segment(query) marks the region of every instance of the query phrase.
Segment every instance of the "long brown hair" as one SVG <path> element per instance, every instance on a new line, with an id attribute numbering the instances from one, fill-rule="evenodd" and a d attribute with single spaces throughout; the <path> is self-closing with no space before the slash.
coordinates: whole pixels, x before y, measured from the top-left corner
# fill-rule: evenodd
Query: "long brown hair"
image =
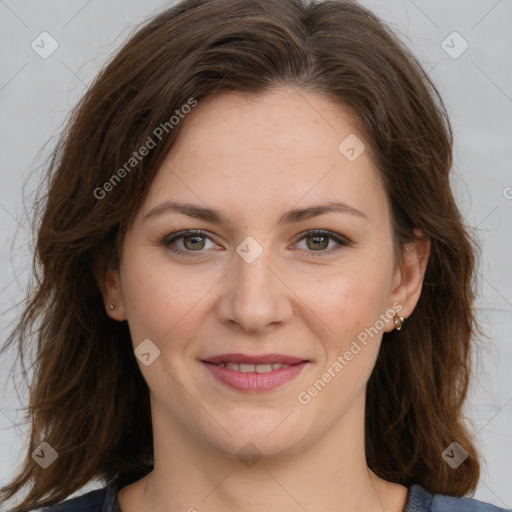
<path id="1" fill-rule="evenodd" d="M 452 135 L 447 112 L 433 82 L 404 45 L 374 14 L 351 1 L 259 0 L 184 0 L 144 23 L 99 75 L 73 112 L 48 165 L 48 183 L 42 187 L 35 211 L 37 243 L 34 261 L 35 282 L 29 293 L 26 308 L 3 349 L 17 340 L 21 355 L 32 343 L 37 350 L 28 411 L 32 431 L 23 467 L 11 484 L 2 488 L 0 497 L 7 500 L 30 483 L 30 493 L 12 512 L 20 512 L 61 501 L 95 478 L 106 481 L 151 465 L 153 450 L 148 388 L 135 361 L 127 323 L 114 321 L 107 316 L 96 278 L 103 265 L 118 265 L 119 249 L 128 225 L 139 209 L 157 171 L 186 119 L 174 125 L 168 120 L 185 105 L 228 89 L 258 94 L 283 84 L 324 95 L 348 109 L 356 118 L 391 202 L 395 249 L 400 256 L 404 243 L 413 240 L 415 226 L 431 239 L 431 253 L 419 302 L 402 330 L 384 334 L 381 350 L 367 389 L 366 426 L 366 451 L 368 466 L 382 478 L 405 485 L 419 484 L 428 490 L 460 496 L 475 489 L 479 475 L 478 454 L 463 421 L 463 404 L 468 387 L 472 346 L 479 331 L 473 308 L 477 246 L 466 228 L 451 191 Z M 58 452 L 58 459 L 44 470 L 29 455 L 44 440 Z M 456 470 L 449 467 L 440 454 L 455 440 L 470 456 Z M 142 158 L 125 165 L 136 150 L 148 144 L 149 137 L 157 144 Z M 166 125 L 158 141 L 155 129 Z"/>

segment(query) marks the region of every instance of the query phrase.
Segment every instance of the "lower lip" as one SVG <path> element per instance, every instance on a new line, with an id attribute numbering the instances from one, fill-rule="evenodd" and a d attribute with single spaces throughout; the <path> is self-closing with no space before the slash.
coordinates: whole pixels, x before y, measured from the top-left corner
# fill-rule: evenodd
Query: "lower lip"
<path id="1" fill-rule="evenodd" d="M 255 393 L 274 389 L 296 377 L 302 370 L 307 363 L 306 361 L 292 365 L 288 367 L 264 373 L 248 372 L 241 372 L 214 364 L 201 361 L 202 363 L 215 378 L 221 382 L 234 389 L 242 391 Z"/>

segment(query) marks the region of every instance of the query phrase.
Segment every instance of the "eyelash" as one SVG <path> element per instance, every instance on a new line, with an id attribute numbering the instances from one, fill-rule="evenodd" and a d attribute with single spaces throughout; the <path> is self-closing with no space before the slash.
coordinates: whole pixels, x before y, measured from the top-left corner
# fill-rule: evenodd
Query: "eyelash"
<path id="1" fill-rule="evenodd" d="M 350 245 L 349 241 L 343 237 L 327 230 L 310 230 L 301 234 L 299 239 L 294 243 L 298 243 L 309 236 L 318 236 L 330 238 L 336 241 L 339 245 L 334 248 L 315 251 L 311 250 L 302 250 L 302 252 L 315 256 L 321 256 L 338 252 L 345 247 Z M 202 250 L 192 251 L 188 250 L 186 251 L 179 249 L 171 249 L 171 245 L 177 241 L 188 236 L 198 236 L 211 239 L 204 231 L 198 230 L 188 230 L 176 233 L 167 236 L 162 240 L 162 244 L 172 252 L 176 254 L 191 257 L 197 257 L 192 255 L 194 253 L 198 253 L 205 252 Z"/>

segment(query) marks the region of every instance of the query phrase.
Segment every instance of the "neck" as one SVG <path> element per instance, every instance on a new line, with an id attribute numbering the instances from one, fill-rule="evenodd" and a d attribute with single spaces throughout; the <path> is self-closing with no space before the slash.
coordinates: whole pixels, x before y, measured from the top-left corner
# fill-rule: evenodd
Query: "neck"
<path id="1" fill-rule="evenodd" d="M 384 512 L 401 510 L 405 504 L 407 489 L 378 478 L 366 465 L 364 449 L 364 425 L 360 418 L 365 418 L 362 414 L 348 415 L 346 420 L 318 437 L 315 444 L 294 448 L 293 452 L 242 461 L 233 453 L 221 453 L 217 447 L 203 443 L 188 432 L 182 432 L 177 424 L 162 420 L 166 414 L 154 414 L 154 447 L 155 459 L 154 470 L 137 483 L 137 492 L 133 493 L 130 500 L 136 510 L 206 512 L 222 512 L 249 511 L 284 512 L 302 510 L 335 510 L 341 512 Z"/>

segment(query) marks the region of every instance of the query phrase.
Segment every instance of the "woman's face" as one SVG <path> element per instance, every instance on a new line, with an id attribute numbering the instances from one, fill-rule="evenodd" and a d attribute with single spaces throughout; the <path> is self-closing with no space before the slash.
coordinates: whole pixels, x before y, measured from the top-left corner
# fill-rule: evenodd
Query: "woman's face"
<path id="1" fill-rule="evenodd" d="M 135 349 L 145 340 L 136 352 L 140 369 L 151 391 L 154 435 L 193 440 L 204 447 L 233 454 L 252 443 L 263 454 L 289 453 L 314 444 L 330 434 L 355 431 L 361 437 L 365 387 L 377 357 L 383 331 L 392 331 L 395 311 L 407 317 L 414 307 L 421 289 L 414 269 L 405 274 L 394 262 L 389 203 L 372 163 L 345 111 L 320 95 L 283 87 L 258 97 L 229 92 L 201 102 L 183 121 L 183 129 L 156 177 L 145 202 L 126 235 L 119 275 L 112 273 L 107 277 L 117 308 L 108 314 L 119 320 L 127 318 Z M 191 235 L 182 233 L 187 230 L 199 231 Z"/>

